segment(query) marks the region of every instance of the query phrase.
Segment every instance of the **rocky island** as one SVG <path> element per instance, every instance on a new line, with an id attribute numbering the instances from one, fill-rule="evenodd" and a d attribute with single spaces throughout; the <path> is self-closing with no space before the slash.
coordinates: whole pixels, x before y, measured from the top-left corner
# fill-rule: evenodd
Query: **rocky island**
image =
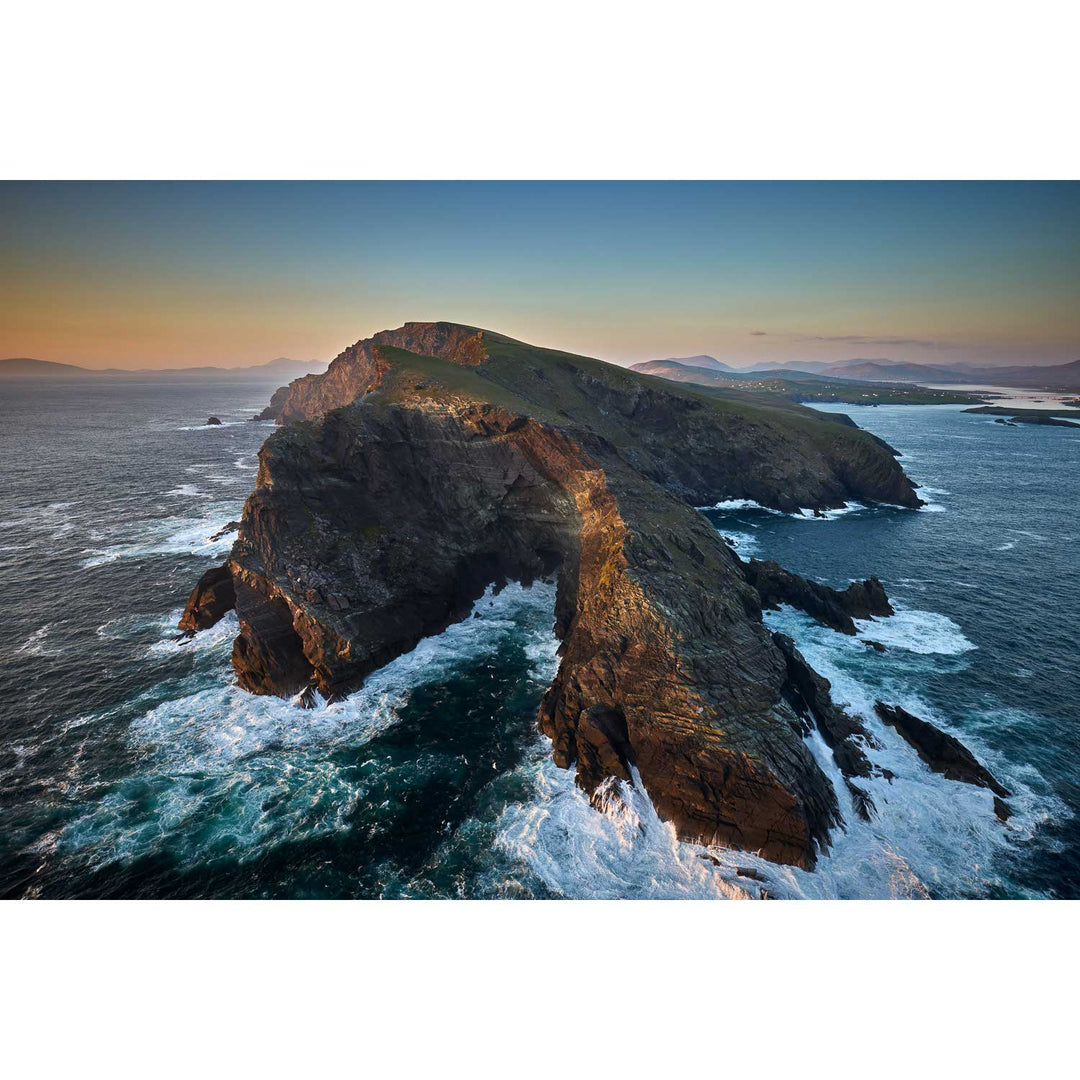
<path id="1" fill-rule="evenodd" d="M 555 576 L 560 668 L 540 707 L 538 725 L 552 740 L 554 757 L 592 795 L 611 777 L 638 779 L 683 839 L 748 849 L 776 861 L 812 867 L 842 819 L 836 791 L 803 740 L 815 726 L 830 747 L 861 815 L 874 810 L 855 780 L 872 772 L 862 747 L 873 742 L 861 723 L 831 702 L 828 682 L 811 669 L 788 638 L 770 633 L 762 621 L 762 605 L 793 604 L 847 634 L 854 618 L 888 617 L 889 601 L 874 578 L 841 592 L 802 579 L 772 563 L 744 563 L 695 507 L 743 498 L 780 511 L 837 508 L 854 499 L 917 508 L 922 500 L 887 446 L 843 417 L 818 413 L 788 401 L 667 382 L 592 359 L 534 346 L 488 331 L 451 323 L 410 323 L 359 342 L 339 355 L 324 374 L 303 376 L 275 393 L 263 417 L 281 425 L 261 449 L 257 485 L 247 501 L 230 558 L 196 584 L 180 626 L 195 633 L 235 607 L 240 626 L 232 657 L 240 685 L 255 694 L 346 696 L 376 669 L 467 614 L 488 584 Z"/>
<path id="2" fill-rule="evenodd" d="M 999 417 L 997 422 L 1012 426 L 1023 424 L 1076 428 L 1080 426 L 1075 420 L 1067 417 L 1080 415 L 1073 409 L 1062 410 L 1046 409 L 1013 409 L 997 406 L 982 406 L 963 410 L 966 412 Z"/>

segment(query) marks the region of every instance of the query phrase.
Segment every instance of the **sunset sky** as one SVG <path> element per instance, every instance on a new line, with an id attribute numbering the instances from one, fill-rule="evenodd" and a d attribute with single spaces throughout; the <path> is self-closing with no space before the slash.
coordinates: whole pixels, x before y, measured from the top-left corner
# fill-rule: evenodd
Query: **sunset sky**
<path id="1" fill-rule="evenodd" d="M 245 366 L 278 357 L 328 360 L 349 343 L 405 321 L 443 319 L 490 328 L 528 341 L 623 363 L 703 352 L 735 364 L 862 357 L 925 362 L 1057 363 L 1080 359 L 1080 184 L 1063 183 L 2 183 L 0 189 L 0 357 L 26 356 L 96 367 Z"/>

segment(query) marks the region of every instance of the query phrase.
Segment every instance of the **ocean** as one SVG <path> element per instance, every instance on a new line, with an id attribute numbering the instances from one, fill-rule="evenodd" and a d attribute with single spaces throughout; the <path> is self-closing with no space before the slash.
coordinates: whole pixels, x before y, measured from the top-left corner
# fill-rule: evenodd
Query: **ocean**
<path id="1" fill-rule="evenodd" d="M 556 668 L 553 585 L 511 586 L 476 603 L 478 613 L 388 665 L 346 701 L 304 709 L 296 703 L 247 695 L 234 686 L 229 658 L 235 617 L 187 642 L 174 641 L 176 621 L 194 581 L 227 554 L 233 537 L 211 538 L 239 513 L 255 479 L 257 450 L 273 427 L 247 419 L 265 404 L 274 385 L 131 379 L 4 383 L 5 422 L 0 431 L 0 592 L 5 606 L 0 668 L 0 895 L 7 897 L 529 898 L 1080 897 L 1080 591 L 1074 571 L 1080 528 L 1080 433 L 1062 428 L 1005 427 L 950 406 L 833 406 L 903 451 L 903 463 L 931 503 L 921 511 L 855 505 L 821 519 L 780 514 L 737 503 L 704 512 L 739 549 L 834 585 L 876 573 L 884 582 L 899 614 L 861 626 L 860 639 L 841 636 L 788 609 L 768 614 L 768 625 L 789 632 L 841 701 L 864 716 L 883 747 L 869 755 L 894 775 L 866 782 L 879 813 L 869 824 L 844 807 L 847 826 L 813 872 L 770 864 L 751 855 L 679 843 L 638 786 L 611 784 L 604 813 L 593 810 L 534 727 L 537 705 Z M 876 697 L 901 705 L 960 737 L 1012 792 L 1013 817 L 1004 825 L 994 815 L 989 792 L 935 776 L 871 710 Z M 831 776 L 837 770 L 816 735 L 810 746 Z M 885 644 L 884 654 L 865 646 L 862 636 Z"/>

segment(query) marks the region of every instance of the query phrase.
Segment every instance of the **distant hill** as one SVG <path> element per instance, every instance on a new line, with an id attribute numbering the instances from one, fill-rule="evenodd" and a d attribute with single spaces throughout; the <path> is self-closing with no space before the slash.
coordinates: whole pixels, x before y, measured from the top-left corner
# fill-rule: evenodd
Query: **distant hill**
<path id="1" fill-rule="evenodd" d="M 802 372 L 817 374 L 822 374 L 826 372 L 831 365 L 827 362 L 806 360 L 808 361 L 794 361 L 772 362 L 768 365 L 769 369 L 792 369 Z"/>
<path id="2" fill-rule="evenodd" d="M 714 369 L 673 359 L 649 361 L 631 365 L 630 370 L 662 377 L 674 381 L 697 382 L 703 381 L 714 385 L 737 385 L 737 377 L 733 371 L 719 366 Z"/>
<path id="3" fill-rule="evenodd" d="M 187 378 L 216 378 L 264 380 L 289 380 L 325 370 L 326 362 L 314 360 L 300 361 L 280 357 L 259 365 L 226 368 L 213 366 L 163 369 L 93 369 L 67 364 L 30 358 L 18 358 L 0 359 L 0 378 L 35 379 L 180 376 Z"/>
<path id="4" fill-rule="evenodd" d="M 1080 359 L 1065 364 L 1046 366 L 1010 366 L 998 368 L 971 369 L 960 373 L 966 380 L 971 378 L 973 374 L 978 374 L 980 381 L 993 382 L 1005 385 L 1076 389 L 1080 388 Z"/>
<path id="5" fill-rule="evenodd" d="M 691 382 L 703 385 L 738 387 L 742 384 L 764 380 L 790 380 L 832 382 L 848 381 L 799 370 L 772 367 L 767 369 L 741 370 L 728 367 L 717 362 L 717 368 L 711 369 L 689 361 L 702 359 L 694 356 L 686 360 L 667 359 L 644 362 L 632 365 L 630 370 L 661 377 L 678 382 Z"/>
<path id="6" fill-rule="evenodd" d="M 910 382 L 947 381 L 962 373 L 943 367 L 913 363 L 893 362 L 882 359 L 854 359 L 829 364 L 822 373 L 830 376 L 863 381 L 892 382 Z M 964 374 L 956 381 L 972 381 L 970 374 Z"/>
<path id="7" fill-rule="evenodd" d="M 734 372 L 735 368 L 708 355 L 700 354 L 691 357 L 675 358 L 668 358 L 664 361 L 655 361 L 650 363 L 671 363 L 713 371 Z M 641 370 L 636 365 L 634 370 Z"/>
<path id="8" fill-rule="evenodd" d="M 0 377 L 21 378 L 65 378 L 86 376 L 93 374 L 89 370 L 73 365 L 58 363 L 31 358 L 9 358 L 0 360 Z"/>
<path id="9" fill-rule="evenodd" d="M 762 377 L 766 372 L 788 378 L 805 378 L 806 373 L 859 382 L 969 384 L 1000 385 L 1031 388 L 1072 390 L 1080 388 L 1080 360 L 1058 365 L 1013 365 L 996 367 L 960 362 L 948 365 L 893 361 L 883 358 L 856 358 L 828 363 L 817 361 L 789 361 L 771 362 L 764 368 L 739 368 L 738 374 L 750 377 Z"/>

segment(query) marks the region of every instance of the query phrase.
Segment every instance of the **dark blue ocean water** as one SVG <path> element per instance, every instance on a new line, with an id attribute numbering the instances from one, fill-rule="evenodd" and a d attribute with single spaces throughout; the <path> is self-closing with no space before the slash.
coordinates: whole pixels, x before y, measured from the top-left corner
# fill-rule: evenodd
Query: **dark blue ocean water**
<path id="1" fill-rule="evenodd" d="M 1080 606 L 1072 564 L 1080 531 L 1080 431 L 1004 427 L 949 407 L 846 410 L 906 453 L 905 464 L 933 499 L 928 512 L 859 507 L 827 520 L 803 520 L 746 507 L 708 513 L 742 548 L 834 584 L 876 572 L 902 610 L 863 633 L 888 645 L 883 655 L 785 610 L 769 618 L 789 631 L 849 707 L 865 712 L 876 695 L 899 702 L 960 736 L 1015 793 L 1007 827 L 995 820 L 987 792 L 933 776 L 895 735 L 870 718 L 894 780 L 873 782 L 879 816 L 870 824 L 852 822 L 813 874 L 677 842 L 639 789 L 618 785 L 604 814 L 592 810 L 535 730 L 535 708 L 555 669 L 552 586 L 510 587 L 477 603 L 479 613 L 381 670 L 350 700 L 315 709 L 245 694 L 233 686 L 229 661 L 233 618 L 187 644 L 174 642 L 172 629 L 194 580 L 227 552 L 231 538 L 209 538 L 241 512 L 269 426 L 247 422 L 274 387 L 137 379 L 79 384 L 4 383 L 5 424 L 0 429 L 0 589 L 5 608 L 0 657 L 0 890 L 3 896 L 264 897 L 747 896 L 736 867 L 755 866 L 774 896 L 1078 896 Z M 218 429 L 202 426 L 212 412 L 228 423 Z M 824 767 L 833 769 L 827 750 L 811 742 Z"/>

